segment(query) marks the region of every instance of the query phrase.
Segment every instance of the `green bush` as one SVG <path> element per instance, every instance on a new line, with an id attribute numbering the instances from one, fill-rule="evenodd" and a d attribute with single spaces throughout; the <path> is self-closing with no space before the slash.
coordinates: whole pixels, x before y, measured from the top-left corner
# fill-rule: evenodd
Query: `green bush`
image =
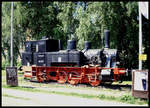
<path id="1" fill-rule="evenodd" d="M 17 62 L 17 67 L 20 67 L 21 66 L 21 62 Z"/>
<path id="2" fill-rule="evenodd" d="M 116 100 L 116 97 L 112 96 L 108 97 L 109 100 Z"/>
<path id="3" fill-rule="evenodd" d="M 133 104 L 136 102 L 135 98 L 130 95 L 124 95 L 120 97 L 120 100 L 123 102 L 127 102 Z"/>
<path id="4" fill-rule="evenodd" d="M 105 99 L 106 98 L 104 94 L 102 94 L 98 96 L 98 98 L 103 99 Z"/>
<path id="5" fill-rule="evenodd" d="M 2 70 L 6 70 L 4 69 L 8 66 L 10 66 L 10 62 L 7 60 L 2 60 Z M 21 62 L 18 61 L 14 63 L 14 66 L 17 66 L 18 69 L 21 65 Z"/>
<path id="6" fill-rule="evenodd" d="M 3 59 L 2 64 L 2 70 L 5 70 L 6 67 L 11 65 L 10 64 L 8 61 L 4 61 Z"/>

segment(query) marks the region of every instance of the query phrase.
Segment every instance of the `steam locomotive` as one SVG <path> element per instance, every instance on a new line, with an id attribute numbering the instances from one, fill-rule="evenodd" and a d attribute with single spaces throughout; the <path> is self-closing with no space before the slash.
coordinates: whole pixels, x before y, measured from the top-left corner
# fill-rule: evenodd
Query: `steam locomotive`
<path id="1" fill-rule="evenodd" d="M 68 40 L 67 43 L 67 49 L 63 50 L 62 46 L 62 42 L 59 40 L 43 38 L 43 39 L 35 41 L 26 41 L 25 44 L 25 52 L 22 53 L 22 66 L 24 67 L 25 77 L 29 77 L 31 78 L 36 77 L 39 82 L 52 80 L 55 80 L 61 83 L 64 83 L 68 81 L 69 83 L 74 84 L 87 82 L 91 84 L 92 86 L 96 86 L 100 84 L 100 82 L 112 82 L 115 80 L 120 80 L 119 77 L 125 75 L 125 71 L 126 72 L 124 68 L 118 68 L 117 65 L 117 49 L 110 49 L 109 46 L 109 39 L 110 33 L 109 29 L 104 31 L 105 43 L 105 47 L 101 49 L 91 49 L 91 44 L 89 41 L 85 41 L 84 45 L 84 49 L 80 51 L 76 49 L 76 41 L 74 40 Z"/>

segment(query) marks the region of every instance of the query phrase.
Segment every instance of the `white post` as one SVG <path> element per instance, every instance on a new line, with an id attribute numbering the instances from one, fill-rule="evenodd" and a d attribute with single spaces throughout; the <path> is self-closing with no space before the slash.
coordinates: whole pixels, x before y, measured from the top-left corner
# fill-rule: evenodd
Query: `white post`
<path id="1" fill-rule="evenodd" d="M 13 65 L 13 2 L 11 2 L 11 68 Z"/>
<path id="2" fill-rule="evenodd" d="M 139 8 L 139 56 L 141 53 L 142 55 L 142 16 Z M 142 70 L 142 60 L 139 60 L 139 70 Z M 140 9 L 140 6 L 138 6 L 139 7 Z"/>

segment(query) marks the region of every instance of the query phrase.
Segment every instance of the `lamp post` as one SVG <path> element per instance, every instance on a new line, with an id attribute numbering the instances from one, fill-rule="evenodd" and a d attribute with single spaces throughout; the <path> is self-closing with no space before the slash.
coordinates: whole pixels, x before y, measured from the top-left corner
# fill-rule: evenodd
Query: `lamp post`
<path id="1" fill-rule="evenodd" d="M 11 68 L 13 65 L 13 2 L 11 2 Z"/>

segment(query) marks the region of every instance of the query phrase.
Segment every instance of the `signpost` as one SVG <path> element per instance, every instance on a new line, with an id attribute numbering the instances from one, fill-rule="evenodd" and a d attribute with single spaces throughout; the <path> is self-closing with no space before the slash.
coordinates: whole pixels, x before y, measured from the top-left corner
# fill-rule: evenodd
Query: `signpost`
<path id="1" fill-rule="evenodd" d="M 139 60 L 147 60 L 147 55 L 145 54 L 139 54 Z"/>
<path id="2" fill-rule="evenodd" d="M 10 50 L 11 54 L 11 64 L 10 62 L 11 66 L 10 67 L 6 67 L 6 75 L 7 85 L 14 86 L 18 86 L 18 82 L 17 71 L 17 67 L 13 67 L 13 5 L 14 5 L 12 1 L 11 6 L 11 40 L 10 38 L 11 42 L 11 52 Z"/>
<path id="3" fill-rule="evenodd" d="M 148 98 L 149 97 L 149 93 L 148 82 L 149 84 L 148 79 L 149 81 L 148 74 L 148 70 L 133 70 L 132 73 L 132 96 L 140 98 Z"/>
<path id="4" fill-rule="evenodd" d="M 149 5 L 148 1 L 144 2 L 142 1 L 138 3 L 139 7 L 138 5 L 139 9 L 139 56 L 142 55 L 142 16 L 143 14 L 145 18 L 149 19 L 149 13 L 148 8 L 149 10 Z M 143 60 L 139 59 L 139 70 L 142 70 L 142 61 Z"/>
<path id="5" fill-rule="evenodd" d="M 17 67 L 6 67 L 6 75 L 7 85 L 14 86 L 18 86 L 18 82 L 17 71 Z"/>

